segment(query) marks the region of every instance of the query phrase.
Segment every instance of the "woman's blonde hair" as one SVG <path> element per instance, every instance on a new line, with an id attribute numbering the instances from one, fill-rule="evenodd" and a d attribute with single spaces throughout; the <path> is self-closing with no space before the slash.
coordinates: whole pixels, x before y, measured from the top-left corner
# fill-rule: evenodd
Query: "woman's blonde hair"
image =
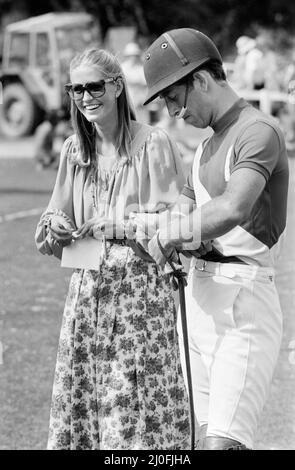
<path id="1" fill-rule="evenodd" d="M 116 150 L 120 156 L 126 155 L 129 158 L 131 138 L 131 120 L 136 120 L 135 112 L 131 103 L 123 72 L 119 62 L 112 54 L 105 50 L 101 49 L 89 49 L 76 55 L 72 60 L 70 64 L 70 72 L 82 65 L 95 65 L 99 67 L 106 78 L 114 78 L 122 80 L 123 88 L 117 100 L 118 120 L 118 135 L 116 141 Z M 71 100 L 71 114 L 72 124 L 78 140 L 79 150 L 75 162 L 81 166 L 87 166 L 95 164 L 96 138 L 96 131 L 94 125 L 86 119 L 84 115 L 79 110 L 75 103 Z"/>

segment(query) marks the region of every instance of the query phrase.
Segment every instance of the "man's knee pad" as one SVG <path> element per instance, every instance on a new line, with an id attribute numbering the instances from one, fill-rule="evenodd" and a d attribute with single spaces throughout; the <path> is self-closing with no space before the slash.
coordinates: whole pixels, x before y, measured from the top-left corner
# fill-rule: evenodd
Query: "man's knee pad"
<path id="1" fill-rule="evenodd" d="M 205 439 L 204 450 L 250 450 L 244 445 L 238 441 L 232 439 L 219 436 L 207 436 Z"/>

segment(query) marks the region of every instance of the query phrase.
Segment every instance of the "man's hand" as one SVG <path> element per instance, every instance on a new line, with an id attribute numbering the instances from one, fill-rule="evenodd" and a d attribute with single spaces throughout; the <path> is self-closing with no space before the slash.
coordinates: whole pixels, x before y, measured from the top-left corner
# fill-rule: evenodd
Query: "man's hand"
<path id="1" fill-rule="evenodd" d="M 133 226 L 133 231 L 129 229 L 127 233 L 131 233 L 133 239 L 135 239 L 136 243 L 142 247 L 144 251 L 148 252 L 148 246 L 149 240 L 153 237 L 156 232 L 156 228 L 154 228 L 154 224 L 156 227 L 156 222 L 158 214 L 139 213 L 135 213 L 131 212 L 129 216 L 129 220 L 127 225 Z M 148 222 L 151 222 L 149 227 Z"/>

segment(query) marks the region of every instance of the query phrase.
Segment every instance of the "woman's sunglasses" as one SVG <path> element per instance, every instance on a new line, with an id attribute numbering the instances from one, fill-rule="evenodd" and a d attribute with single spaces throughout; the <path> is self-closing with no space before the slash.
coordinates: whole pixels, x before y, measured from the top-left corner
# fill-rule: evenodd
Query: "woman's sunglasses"
<path id="1" fill-rule="evenodd" d="M 86 90 L 90 94 L 92 98 L 97 98 L 102 97 L 105 93 L 106 89 L 105 88 L 105 84 L 109 82 L 116 82 L 117 78 L 111 77 L 113 78 L 103 79 L 96 82 L 89 82 L 84 85 L 80 84 L 74 84 L 70 83 L 65 85 L 65 90 L 69 95 L 71 99 L 75 101 L 79 101 L 83 99 L 84 93 Z"/>

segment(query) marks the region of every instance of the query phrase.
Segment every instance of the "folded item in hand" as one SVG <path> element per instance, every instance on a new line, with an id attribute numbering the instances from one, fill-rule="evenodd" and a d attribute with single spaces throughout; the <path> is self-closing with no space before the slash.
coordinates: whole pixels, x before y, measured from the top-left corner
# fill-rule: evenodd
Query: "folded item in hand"
<path id="1" fill-rule="evenodd" d="M 98 240 L 91 237 L 85 238 L 74 241 L 69 245 L 63 248 L 61 263 L 61 267 L 69 268 L 82 269 L 99 270 L 101 262 L 101 255 L 103 247 L 103 243 L 102 240 Z"/>

